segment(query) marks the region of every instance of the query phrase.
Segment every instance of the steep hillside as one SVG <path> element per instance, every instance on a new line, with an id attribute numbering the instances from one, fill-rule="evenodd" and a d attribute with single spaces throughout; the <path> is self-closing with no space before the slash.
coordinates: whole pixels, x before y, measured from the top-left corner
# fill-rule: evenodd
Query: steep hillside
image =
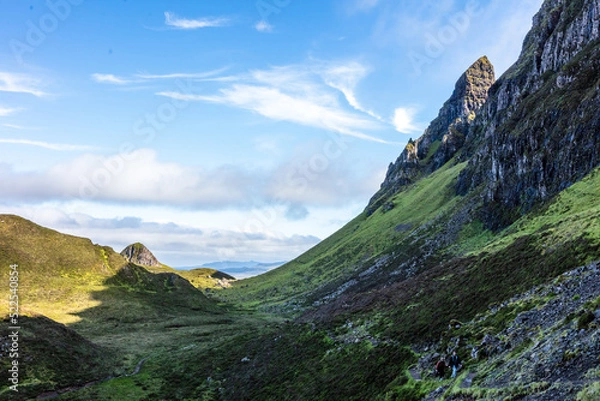
<path id="1" fill-rule="evenodd" d="M 551 198 L 583 177 L 600 163 L 600 113 L 600 38 L 599 25 L 600 3 L 596 1 L 576 1 L 554 0 L 545 2 L 541 11 L 534 17 L 534 27 L 526 38 L 520 59 L 491 88 L 489 98 L 467 136 L 468 149 L 463 156 L 463 160 L 468 160 L 468 166 L 461 174 L 457 185 L 458 193 L 463 195 L 476 190 L 482 190 L 483 204 L 481 216 L 486 226 L 495 230 L 505 227 L 537 204 Z"/>
<path id="2" fill-rule="evenodd" d="M 334 388 L 353 388 L 353 393 L 340 399 L 418 400 L 429 394 L 429 399 L 528 399 L 532 400 L 593 399 L 598 393 L 598 376 L 591 366 L 598 361 L 597 325 L 579 336 L 578 344 L 553 352 L 548 362 L 556 369 L 582 367 L 565 387 L 554 383 L 560 375 L 538 371 L 542 356 L 535 365 L 524 360 L 538 357 L 540 344 L 516 343 L 507 346 L 506 330 L 518 314 L 538 307 L 547 312 L 550 298 L 511 304 L 479 326 L 490 305 L 505 305 L 516 294 L 551 281 L 563 273 L 600 260 L 600 78 L 600 2 L 596 0 L 546 0 L 537 16 L 517 62 L 493 84 L 493 69 L 485 57 L 475 62 L 459 80 L 454 93 L 421 138 L 411 141 L 395 163 L 391 164 L 382 187 L 370 202 L 365 211 L 332 236 L 288 264 L 258 277 L 240 281 L 222 293 L 222 299 L 299 316 L 294 327 L 278 333 L 278 343 L 262 337 L 257 344 L 249 341 L 245 352 L 253 354 L 251 368 L 237 365 L 228 368 L 235 384 L 228 391 L 241 387 L 253 395 L 239 399 L 284 399 L 291 390 L 304 395 L 300 399 L 336 399 Z M 404 369 L 432 352 L 418 353 L 433 346 L 438 353 L 457 348 L 474 368 L 476 389 L 459 391 L 468 374 L 436 393 L 436 380 L 415 380 L 417 371 Z M 591 305 L 561 301 L 574 316 L 565 324 L 547 319 L 548 331 L 535 331 L 538 337 L 548 334 L 554 340 L 543 345 L 544 352 L 564 334 L 574 338 L 572 320 L 594 320 L 598 301 L 589 281 L 574 273 L 574 283 L 588 286 Z M 486 334 L 499 334 L 506 350 L 489 364 L 463 354 L 466 346 L 479 347 Z M 465 102 L 464 77 L 475 77 L 476 101 Z M 365 381 L 365 367 L 375 360 L 378 367 L 393 365 L 399 367 L 393 375 L 382 368 Z M 468 322 L 469 331 L 450 338 L 448 329 Z M 574 302 L 588 293 L 584 287 L 579 294 L 571 293 Z M 291 366 L 283 365 L 284 354 L 296 362 Z M 306 348 L 306 358 L 294 353 L 297 348 Z M 410 346 L 413 353 L 402 354 L 404 346 Z M 284 379 L 275 375 L 278 370 L 286 373 Z M 263 364 L 272 368 L 257 371 Z M 422 367 L 431 368 L 432 359 Z"/>
<path id="3" fill-rule="evenodd" d="M 0 215 L 0 264 L 7 267 L 1 270 L 1 279 L 8 283 L 9 265 L 18 264 L 20 299 L 23 313 L 31 312 L 44 315 L 62 323 L 73 323 L 82 320 L 79 314 L 93 308 L 102 309 L 118 305 L 137 293 L 153 294 L 172 293 L 192 298 L 189 305 L 199 309 L 210 309 L 214 306 L 209 300 L 186 281 L 171 273 L 154 275 L 139 267 L 130 264 L 111 248 L 93 244 L 90 240 L 63 234 L 37 225 L 20 217 L 9 215 Z M 103 295 L 112 291 L 123 292 L 112 298 Z M 8 296 L 8 287 L 0 288 L 0 294 Z"/>
<path id="4" fill-rule="evenodd" d="M 26 399 L 43 392 L 124 373 L 146 353 L 165 346 L 167 339 L 191 335 L 183 331 L 177 335 L 165 333 L 165 327 L 186 327 L 192 323 L 205 324 L 219 317 L 224 312 L 186 280 L 173 273 L 152 274 L 140 266 L 128 263 L 110 248 L 92 244 L 90 240 L 59 233 L 13 215 L 0 215 L 0 275 L 0 279 L 7 284 L 0 289 L 0 297 L 9 300 L 9 276 L 12 264 L 18 272 L 19 338 L 21 368 L 18 399 Z M 0 340 L 3 368 L 7 360 L 8 327 L 12 325 L 4 318 L 9 314 L 8 301 L 0 305 Z M 1 380 L 0 393 L 7 391 L 8 380 Z M 2 369 L 4 378 L 7 371 Z"/>
<path id="5" fill-rule="evenodd" d="M 241 281 L 223 295 L 228 299 L 298 311 L 317 305 L 335 310 L 345 303 L 356 306 L 366 304 L 387 287 L 409 280 L 421 280 L 420 273 L 458 268 L 472 270 L 473 263 L 482 268 L 481 273 L 493 271 L 500 277 L 511 271 L 520 272 L 522 288 L 594 259 L 598 241 L 597 230 L 591 228 L 592 234 L 578 233 L 573 237 L 557 235 L 563 229 L 573 232 L 568 220 L 579 219 L 567 209 L 550 226 L 525 227 L 539 217 L 559 193 L 591 173 L 600 162 L 600 126 L 598 100 L 600 84 L 598 28 L 600 3 L 592 0 L 572 2 L 548 0 L 534 19 L 534 27 L 527 36 L 520 59 L 493 84 L 493 68 L 485 56 L 474 63 L 457 82 L 455 91 L 422 137 L 410 143 L 388 171 L 385 181 L 364 212 L 335 234 L 292 262 L 257 278 Z M 527 252 L 528 269 L 517 269 L 507 261 L 521 258 L 521 252 Z M 508 296 L 513 289 L 507 286 L 496 291 L 489 298 Z M 481 258 L 482 247 L 493 243 L 501 244 Z M 564 250 L 549 256 L 544 250 L 544 246 Z M 594 209 L 594 203 L 581 205 L 577 210 Z M 596 223 L 591 219 L 588 224 L 595 227 Z"/>

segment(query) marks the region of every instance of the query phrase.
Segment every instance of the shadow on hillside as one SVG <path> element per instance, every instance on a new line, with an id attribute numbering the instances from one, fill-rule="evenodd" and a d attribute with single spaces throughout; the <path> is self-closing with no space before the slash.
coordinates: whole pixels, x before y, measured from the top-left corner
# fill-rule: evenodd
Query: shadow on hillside
<path id="1" fill-rule="evenodd" d="M 43 316 L 19 316 L 17 329 L 6 317 L 0 323 L 0 391 L 4 390 L 6 386 L 14 383 L 9 382 L 9 377 L 16 377 L 18 393 L 9 389 L 10 399 L 19 400 L 27 400 L 47 391 L 88 382 L 106 377 L 112 372 L 117 356 L 116 352 L 107 347 L 101 346 L 88 340 L 71 328 Z M 17 362 L 15 370 L 13 366 L 13 360 Z M 9 338 L 10 333 L 17 334 Z M 1 399 L 5 395 L 0 394 Z"/>
<path id="2" fill-rule="evenodd" d="M 101 303 L 96 306 L 77 313 L 81 321 L 68 325 L 73 329 L 94 335 L 102 335 L 117 331 L 134 331 L 135 327 L 141 328 L 160 323 L 161 327 L 176 326 L 178 320 L 218 315 L 225 311 L 186 280 L 175 274 L 169 273 L 154 274 L 134 264 L 127 264 L 114 275 L 103 282 L 105 289 L 92 293 L 93 299 Z"/>

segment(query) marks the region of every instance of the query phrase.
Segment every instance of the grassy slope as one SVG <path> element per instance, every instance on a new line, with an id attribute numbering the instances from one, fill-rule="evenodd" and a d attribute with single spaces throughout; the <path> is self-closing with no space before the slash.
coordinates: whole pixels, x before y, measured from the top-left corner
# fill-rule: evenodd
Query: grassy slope
<path id="1" fill-rule="evenodd" d="M 495 234 L 484 231 L 480 223 L 470 222 L 460 234 L 458 242 L 450 251 L 460 255 L 419 275 L 417 280 L 407 280 L 383 290 L 370 292 L 375 302 L 367 309 L 344 308 L 341 320 L 328 310 L 323 325 L 307 323 L 283 325 L 265 333 L 238 337 L 224 347 L 212 349 L 205 354 L 193 352 L 166 356 L 162 365 L 175 367 L 163 370 L 163 381 L 155 387 L 157 398 L 171 396 L 175 399 L 238 400 L 329 400 L 334 399 L 417 400 L 440 385 L 434 380 L 414 381 L 406 371 L 418 358 L 403 345 L 412 342 L 439 340 L 451 318 L 467 319 L 485 311 L 489 303 L 502 300 L 529 289 L 533 284 L 549 280 L 561 272 L 600 258 L 600 168 L 565 191 L 550 204 L 523 218 L 503 232 Z M 485 321 L 486 330 L 498 330 L 520 310 L 510 308 L 507 313 Z M 430 191 L 440 190 L 440 186 L 431 186 Z M 365 295 L 353 294 L 355 301 Z"/>
<path id="2" fill-rule="evenodd" d="M 160 352 L 178 345 L 181 341 L 189 343 L 195 338 L 232 330 L 231 326 L 237 327 L 224 310 L 208 299 L 188 282 L 176 275 L 167 273 L 153 274 L 138 266 L 128 263 L 110 248 L 92 244 L 89 240 L 62 234 L 42 227 L 16 216 L 2 215 L 0 219 L 0 275 L 3 282 L 8 283 L 9 265 L 18 263 L 19 281 L 19 302 L 22 327 L 22 348 L 21 361 L 28 361 L 28 368 L 21 373 L 20 398 L 63 386 L 113 374 L 119 375 L 130 371 L 140 358 L 154 352 Z M 8 299 L 8 284 L 0 289 L 0 297 Z M 7 303 L 1 303 L 0 316 L 4 317 L 8 312 Z M 1 321 L 0 326 L 3 336 L 8 326 L 8 321 Z M 45 315 L 60 323 L 69 324 L 67 328 L 38 315 Z M 78 363 L 77 358 L 89 361 L 89 365 Z M 5 388 L 6 380 L 2 380 L 0 391 Z M 47 338 L 47 332 L 58 333 Z M 74 362 L 61 364 L 61 360 Z"/>
<path id="3" fill-rule="evenodd" d="M 537 284 L 550 280 L 562 272 L 600 259 L 600 169 L 596 169 L 584 179 L 563 192 L 553 202 L 522 218 L 502 232 L 494 234 L 482 229 L 482 225 L 476 221 L 468 224 L 463 228 L 459 240 L 445 251 L 448 257 L 432 268 L 410 279 L 392 284 L 380 290 L 350 295 L 335 301 L 333 306 L 326 305 L 323 310 L 309 313 L 309 318 L 342 321 L 376 313 L 386 317 L 380 319 L 385 335 L 411 342 L 437 338 L 452 319 L 467 320 L 484 311 L 489 304 L 502 301 Z M 344 308 L 338 306 L 345 303 L 350 305 Z"/>
<path id="4" fill-rule="evenodd" d="M 392 199 L 396 207 L 387 212 L 379 210 L 369 217 L 363 213 L 354 219 L 337 232 L 301 256 L 281 267 L 256 277 L 235 282 L 231 290 L 224 291 L 219 295 L 231 302 L 240 302 L 252 306 L 259 305 L 280 304 L 294 299 L 301 300 L 308 294 L 328 284 L 342 282 L 381 256 L 396 250 L 399 242 L 408 237 L 412 228 L 420 226 L 440 215 L 448 212 L 458 205 L 460 199 L 453 196 L 454 181 L 465 164 L 460 164 L 452 166 L 448 165 L 430 176 L 420 181 Z M 398 229 L 400 224 L 407 229 Z"/>

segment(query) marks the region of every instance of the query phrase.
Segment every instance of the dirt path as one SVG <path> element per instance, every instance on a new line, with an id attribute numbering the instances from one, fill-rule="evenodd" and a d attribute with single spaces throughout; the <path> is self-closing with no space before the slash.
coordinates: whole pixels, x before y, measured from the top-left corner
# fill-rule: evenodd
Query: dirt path
<path id="1" fill-rule="evenodd" d="M 124 377 L 130 377 L 138 374 L 143 366 L 144 362 L 150 357 L 144 357 L 139 361 L 134 369 L 130 374 L 126 374 L 119 376 L 109 376 L 105 378 L 85 383 L 81 385 L 73 386 L 68 387 L 54 391 L 48 392 L 39 395 L 34 399 L 39 400 L 43 400 L 52 399 L 64 394 L 80 390 L 101 383 L 111 380 Z"/>

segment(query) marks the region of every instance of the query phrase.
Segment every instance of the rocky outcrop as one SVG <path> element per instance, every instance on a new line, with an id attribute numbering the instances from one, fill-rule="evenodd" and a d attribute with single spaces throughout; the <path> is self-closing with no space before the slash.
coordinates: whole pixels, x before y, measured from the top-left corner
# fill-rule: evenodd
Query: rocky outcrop
<path id="1" fill-rule="evenodd" d="M 490 89 L 488 100 L 469 129 L 461 159 L 469 161 L 466 169 L 462 172 L 457 184 L 457 193 L 463 195 L 482 187 L 483 202 L 482 217 L 488 228 L 499 229 L 509 224 L 540 202 L 550 198 L 579 180 L 600 163 L 600 74 L 600 0 L 547 0 L 534 18 L 534 27 L 526 38 L 520 58 Z"/>
<path id="2" fill-rule="evenodd" d="M 539 286 L 491 308 L 488 313 L 459 327 L 449 327 L 448 335 L 457 335 L 448 341 L 443 341 L 422 354 L 418 365 L 421 376 L 428 376 L 435 361 L 441 355 L 456 350 L 463 355 L 463 362 L 469 366 L 470 374 L 466 377 L 472 377 L 480 393 L 488 392 L 488 399 L 524 399 L 532 401 L 555 401 L 598 398 L 578 398 L 598 385 L 598 359 L 600 355 L 600 280 L 600 265 L 596 262 L 562 274 L 553 283 Z M 459 390 L 447 393 L 432 392 L 426 400 L 463 400 L 470 390 Z M 516 312 L 514 319 L 506 321 L 503 329 L 493 334 L 489 333 L 491 327 Z M 485 332 L 482 339 L 476 339 Z"/>
<path id="3" fill-rule="evenodd" d="M 422 136 L 415 141 L 411 139 L 404 150 L 395 162 L 389 166 L 385 179 L 380 189 L 372 198 L 367 209 L 370 214 L 379 207 L 386 204 L 387 200 L 398 192 L 405 186 L 414 182 L 424 174 L 433 172 L 449 161 L 463 147 L 469 127 L 477 112 L 487 99 L 488 90 L 493 83 L 495 78 L 494 69 L 487 57 L 483 56 L 467 69 L 457 82 L 453 93 L 440 110 L 437 118 L 433 120 Z"/>
<path id="4" fill-rule="evenodd" d="M 149 267 L 157 267 L 161 266 L 161 264 L 147 247 L 140 243 L 135 243 L 126 247 L 120 254 L 129 262 L 139 265 Z"/>

